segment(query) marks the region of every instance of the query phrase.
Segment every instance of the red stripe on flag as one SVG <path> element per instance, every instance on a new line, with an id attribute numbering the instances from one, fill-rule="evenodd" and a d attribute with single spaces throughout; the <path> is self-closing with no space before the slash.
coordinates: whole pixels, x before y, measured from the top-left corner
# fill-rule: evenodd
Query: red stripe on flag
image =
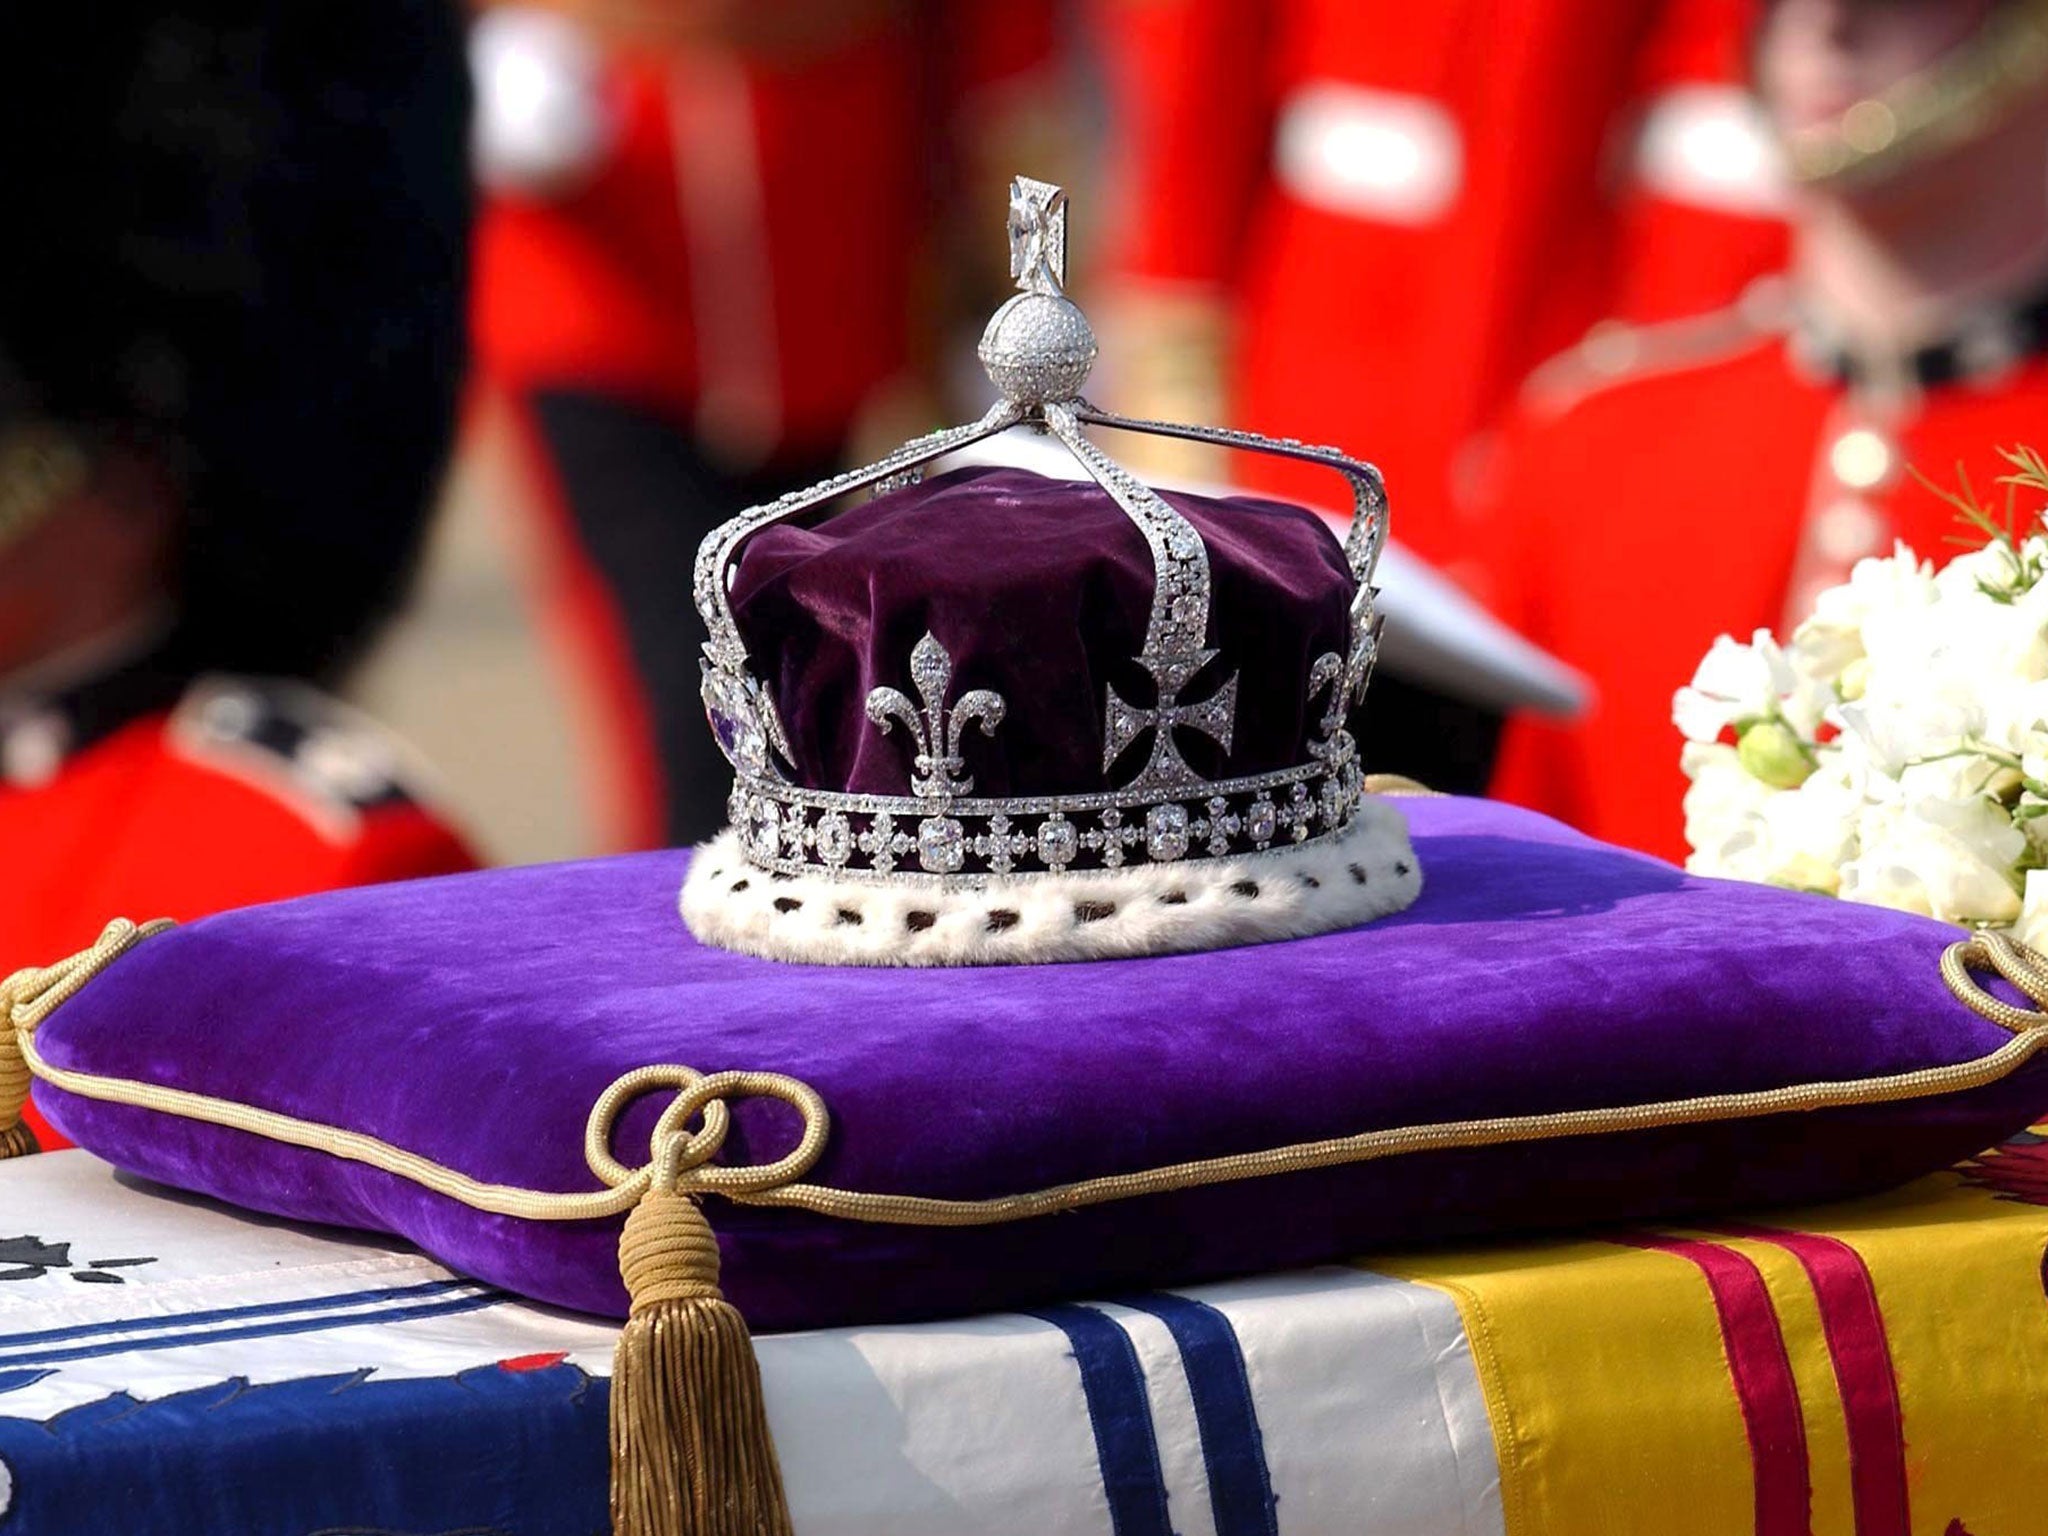
<path id="1" fill-rule="evenodd" d="M 1857 1536 L 1910 1536 L 1911 1524 L 1901 1406 L 1883 1318 L 1867 1266 L 1854 1248 L 1834 1237 L 1744 1225 L 1724 1225 L 1714 1230 L 1779 1246 L 1797 1258 L 1813 1287 L 1845 1412 Z"/>
<path id="2" fill-rule="evenodd" d="M 1756 1536 L 1808 1536 L 1810 1529 L 1810 1471 L 1800 1402 L 1782 1329 L 1760 1270 L 1746 1255 L 1711 1243 L 1646 1234 L 1620 1234 L 1611 1240 L 1641 1249 L 1664 1252 L 1691 1262 L 1702 1273 L 1716 1307 L 1724 1348 L 1749 1443 L 1754 1474 Z"/>

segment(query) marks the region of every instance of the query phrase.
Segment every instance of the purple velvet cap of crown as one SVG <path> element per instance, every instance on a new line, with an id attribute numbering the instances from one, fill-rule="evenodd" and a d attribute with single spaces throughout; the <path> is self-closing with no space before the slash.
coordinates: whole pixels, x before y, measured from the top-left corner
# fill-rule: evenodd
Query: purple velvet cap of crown
<path id="1" fill-rule="evenodd" d="M 906 794 L 912 749 L 901 731 L 884 734 L 864 714 L 868 692 L 884 685 L 912 694 L 910 653 L 928 631 L 952 656 L 951 697 L 982 687 L 1001 694 L 1008 710 L 992 738 L 970 731 L 962 750 L 978 796 L 1089 794 L 1126 784 L 1143 761 L 1143 744 L 1103 771 L 1106 690 L 1141 706 L 1153 701 L 1155 686 L 1135 658 L 1143 650 L 1155 583 L 1151 553 L 1139 529 L 1094 482 L 1054 480 L 1016 469 L 958 470 L 880 497 L 811 527 L 776 525 L 752 539 L 738 561 L 730 602 L 753 667 L 775 700 L 790 743 L 794 781 L 810 788 L 883 795 Z M 1176 742 L 1195 771 L 1214 779 L 1300 766 L 1321 709 L 1307 697 L 1314 658 L 1346 651 L 1354 582 L 1336 538 L 1317 516 L 1293 506 L 1247 498 L 1218 500 L 1177 493 L 1164 498 L 1200 532 L 1208 552 L 1212 586 L 1209 643 L 1219 653 L 1182 692 L 1183 701 L 1203 698 L 1238 673 L 1238 698 L 1231 752 L 1192 730 Z"/>

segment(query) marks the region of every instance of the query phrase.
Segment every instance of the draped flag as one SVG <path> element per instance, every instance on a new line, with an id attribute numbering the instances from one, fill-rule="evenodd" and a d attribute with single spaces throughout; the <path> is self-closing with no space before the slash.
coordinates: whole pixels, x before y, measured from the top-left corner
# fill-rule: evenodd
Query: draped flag
<path id="1" fill-rule="evenodd" d="M 756 1346 L 798 1536 L 1659 1536 L 2027 1536 L 2044 1529 L 2048 1407 L 2048 1141 L 2028 1135 L 1955 1171 L 1867 1201 L 1706 1224 L 1477 1247 L 927 1324 L 762 1336 Z M 300 1227 L 134 1186 L 82 1152 L 0 1164 L 0 1536 L 70 1536 L 118 1521 L 130 1536 L 209 1530 L 477 1530 L 509 1536 L 604 1528 L 611 1324 L 533 1306 L 380 1240 Z"/>

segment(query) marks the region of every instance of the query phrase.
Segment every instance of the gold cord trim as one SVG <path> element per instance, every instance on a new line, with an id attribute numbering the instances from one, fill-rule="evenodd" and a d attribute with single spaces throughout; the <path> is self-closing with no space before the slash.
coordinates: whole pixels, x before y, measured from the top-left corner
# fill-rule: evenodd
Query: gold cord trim
<path id="1" fill-rule="evenodd" d="M 1444 793 L 1408 776 L 1394 773 L 1366 774 L 1361 785 L 1365 793 L 1390 798 L 1445 798 Z"/>
<path id="2" fill-rule="evenodd" d="M 34 1024 L 144 934 L 127 925 L 135 936 L 110 947 L 106 938 L 90 952 L 38 975 L 61 975 L 62 995 L 46 1005 L 14 996 L 14 1015 L 19 1049 L 34 1074 L 67 1093 L 223 1126 L 376 1167 L 480 1210 L 530 1220 L 599 1220 L 627 1210 L 651 1187 L 689 1195 L 716 1193 L 739 1203 L 800 1209 L 850 1221 L 936 1227 L 998 1224 L 1132 1198 L 1380 1159 L 1401 1154 L 1625 1132 L 1921 1098 L 1971 1090 L 2006 1077 L 2048 1045 L 2048 1012 L 2015 1008 L 1980 988 L 1972 970 L 1992 969 L 2036 1002 L 2048 1004 L 2048 959 L 2001 934 L 1986 933 L 1950 946 L 1940 962 L 1943 978 L 1962 1003 L 2015 1036 L 1996 1050 L 1970 1061 L 1888 1075 L 1600 1109 L 1458 1121 L 1392 1128 L 1082 1180 L 1027 1193 L 977 1200 L 867 1193 L 802 1181 L 824 1150 L 831 1124 L 823 1100 L 810 1086 L 781 1074 L 748 1072 L 699 1073 L 677 1064 L 640 1067 L 613 1082 L 594 1105 L 586 1129 L 586 1159 L 606 1189 L 560 1194 L 484 1182 L 368 1135 L 190 1091 L 56 1067 L 35 1050 Z M 749 1097 L 776 1097 L 799 1111 L 804 1129 L 794 1150 L 772 1163 L 748 1167 L 711 1164 L 729 1129 L 728 1104 Z M 624 1108 L 648 1092 L 677 1091 L 655 1126 L 652 1161 L 635 1169 L 610 1152 L 611 1135 Z"/>

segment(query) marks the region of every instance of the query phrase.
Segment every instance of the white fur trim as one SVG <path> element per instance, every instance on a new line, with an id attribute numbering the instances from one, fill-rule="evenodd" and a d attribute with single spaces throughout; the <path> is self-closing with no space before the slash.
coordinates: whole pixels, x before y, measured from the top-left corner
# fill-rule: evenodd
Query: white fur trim
<path id="1" fill-rule="evenodd" d="M 992 881 L 984 890 L 944 890 L 770 874 L 745 861 L 730 828 L 695 851 L 679 902 L 691 933 L 707 944 L 774 959 L 844 965 L 970 965 L 1099 959 L 1212 949 L 1305 936 L 1349 927 L 1405 909 L 1419 894 L 1423 879 L 1400 811 L 1383 800 L 1367 795 L 1352 825 L 1337 839 L 1233 859 L 1133 866 L 1117 871 Z"/>

